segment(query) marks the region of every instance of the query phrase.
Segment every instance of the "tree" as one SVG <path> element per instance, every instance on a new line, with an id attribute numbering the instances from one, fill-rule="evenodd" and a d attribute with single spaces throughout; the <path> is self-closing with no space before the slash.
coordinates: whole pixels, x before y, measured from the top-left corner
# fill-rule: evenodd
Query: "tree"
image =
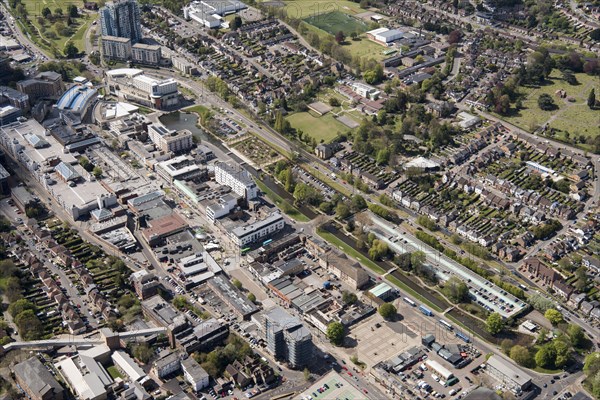
<path id="1" fill-rule="evenodd" d="M 333 107 L 339 107 L 340 105 L 340 101 L 335 97 L 330 97 L 328 103 L 329 101 L 329 105 Z"/>
<path id="2" fill-rule="evenodd" d="M 79 49 L 70 41 L 66 44 L 64 52 L 66 57 L 69 58 L 76 58 L 79 53 Z"/>
<path id="3" fill-rule="evenodd" d="M 235 16 L 233 20 L 230 23 L 230 28 L 231 30 L 235 30 L 239 29 L 242 25 L 242 20 L 240 16 Z"/>
<path id="4" fill-rule="evenodd" d="M 77 6 L 74 4 L 70 4 L 67 9 L 69 17 L 73 18 L 77 18 L 79 15 Z"/>
<path id="5" fill-rule="evenodd" d="M 20 299 L 14 302 L 13 302 L 9 305 L 8 310 L 9 314 L 13 317 L 15 317 L 19 314 L 26 310 L 32 310 L 35 312 L 36 308 L 35 305 L 28 300 L 26 299 Z"/>
<path id="6" fill-rule="evenodd" d="M 575 288 L 580 292 L 584 292 L 588 285 L 588 280 L 587 271 L 586 267 L 582 266 L 575 271 L 575 275 L 577 279 L 574 284 Z"/>
<path id="7" fill-rule="evenodd" d="M 47 7 L 44 7 L 41 12 L 42 16 L 46 19 L 50 18 L 52 13 L 51 14 L 51 10 Z"/>
<path id="8" fill-rule="evenodd" d="M 569 362 L 570 358 L 571 350 L 571 346 L 569 342 L 567 337 L 559 337 L 552 342 L 556 353 L 556 357 L 553 365 L 557 368 L 562 368 Z"/>
<path id="9" fill-rule="evenodd" d="M 553 98 L 548 94 L 544 93 L 539 96 L 538 101 L 538 105 L 541 110 L 547 111 L 551 111 L 557 108 Z"/>
<path id="10" fill-rule="evenodd" d="M 380 306 L 378 311 L 381 316 L 385 319 L 388 320 L 392 318 L 396 315 L 397 311 L 396 307 L 391 303 L 385 303 Z"/>
<path id="11" fill-rule="evenodd" d="M 455 44 L 461 41 L 462 34 L 463 33 L 458 30 L 453 30 L 455 31 L 450 32 L 448 36 L 448 43 L 451 44 Z"/>
<path id="12" fill-rule="evenodd" d="M 342 44 L 345 41 L 346 37 L 345 33 L 342 31 L 338 31 L 335 36 L 335 39 L 338 44 Z"/>
<path id="13" fill-rule="evenodd" d="M 388 255 L 389 251 L 389 249 L 388 245 L 384 242 L 380 240 L 376 239 L 377 240 L 374 240 L 368 252 L 370 258 L 373 260 L 377 261 L 383 258 Z"/>
<path id="14" fill-rule="evenodd" d="M 531 355 L 528 348 L 520 345 L 516 345 L 511 348 L 510 353 L 510 358 L 514 361 L 519 365 L 525 367 L 530 367 L 532 363 Z"/>
<path id="15" fill-rule="evenodd" d="M 503 339 L 500 344 L 500 346 L 503 352 L 504 353 L 508 355 L 509 355 L 511 350 L 513 346 L 513 342 L 509 339 Z"/>
<path id="16" fill-rule="evenodd" d="M 303 371 L 303 374 L 305 381 L 309 381 L 311 377 L 310 371 L 306 366 Z"/>
<path id="17" fill-rule="evenodd" d="M 415 251 L 411 253 L 410 262 L 411 262 L 411 266 L 414 270 L 419 268 L 425 263 L 426 259 L 426 255 L 424 252 L 420 251 Z"/>
<path id="18" fill-rule="evenodd" d="M 103 172 L 103 171 L 100 167 L 96 166 L 93 169 L 92 173 L 95 178 L 98 179 L 102 176 Z"/>
<path id="19" fill-rule="evenodd" d="M 233 278 L 232 283 L 238 290 L 241 290 L 243 288 L 243 284 L 238 280 Z"/>
<path id="20" fill-rule="evenodd" d="M 534 307 L 533 308 L 543 313 L 545 313 L 548 309 L 552 308 L 554 304 L 553 304 L 552 300 L 547 297 L 540 295 L 542 294 L 535 293 L 531 295 L 530 295 L 528 299 L 530 304 Z"/>
<path id="21" fill-rule="evenodd" d="M 151 348 L 145 343 L 141 343 L 133 347 L 133 351 L 132 352 L 135 358 L 145 364 L 149 361 L 153 354 L 153 352 Z"/>
<path id="22" fill-rule="evenodd" d="M 338 219 L 343 219 L 347 218 L 350 214 L 350 210 L 348 206 L 343 202 L 341 202 L 337 204 L 336 209 L 336 215 Z"/>
<path id="23" fill-rule="evenodd" d="M 63 15 L 63 11 L 62 8 L 57 8 L 54 10 L 54 14 L 60 17 L 61 16 Z"/>
<path id="24" fill-rule="evenodd" d="M 592 30 L 589 34 L 589 36 L 592 40 L 596 41 L 600 41 L 600 28 L 599 28 Z"/>
<path id="25" fill-rule="evenodd" d="M 350 305 L 356 303 L 358 300 L 356 294 L 348 291 L 343 291 L 342 294 L 342 301 L 346 304 Z"/>
<path id="26" fill-rule="evenodd" d="M 367 208 L 367 204 L 365 200 L 362 196 L 358 195 L 354 195 L 351 199 L 351 206 L 354 211 L 359 211 L 363 210 Z"/>
<path id="27" fill-rule="evenodd" d="M 554 365 L 556 358 L 556 350 L 553 343 L 548 343 L 539 349 L 535 355 L 535 362 L 538 367 L 546 368 L 550 368 L 554 367 Z"/>
<path id="28" fill-rule="evenodd" d="M 501 315 L 499 313 L 495 312 L 490 314 L 486 320 L 486 328 L 489 333 L 493 335 L 495 335 L 499 333 L 503 330 L 504 326 L 504 322 Z"/>
<path id="29" fill-rule="evenodd" d="M 469 289 L 467 285 L 461 280 L 457 277 L 453 276 L 444 283 L 443 292 L 451 301 L 455 303 L 459 303 L 464 302 L 468 300 Z"/>
<path id="30" fill-rule="evenodd" d="M 249 293 L 247 297 L 249 301 L 251 301 L 253 303 L 257 302 L 256 301 L 256 297 L 253 293 Z"/>
<path id="31" fill-rule="evenodd" d="M 371 84 L 376 84 L 380 83 L 383 79 L 384 75 L 383 70 L 383 68 L 379 63 L 374 69 L 366 71 L 363 76 L 364 78 L 366 83 Z"/>
<path id="32" fill-rule="evenodd" d="M 544 314 L 545 318 L 554 325 L 557 325 L 563 322 L 565 322 L 561 313 L 555 309 L 548 309 Z"/>
<path id="33" fill-rule="evenodd" d="M 585 338 L 583 330 L 580 326 L 573 324 L 569 324 L 569 325 L 567 329 L 567 335 L 568 335 L 571 342 L 574 347 L 579 347 L 583 342 Z"/>
<path id="34" fill-rule="evenodd" d="M 596 101 L 595 90 L 593 87 L 588 95 L 587 104 L 590 109 L 592 109 L 595 107 Z"/>
<path id="35" fill-rule="evenodd" d="M 32 309 L 26 309 L 20 313 L 14 318 L 14 322 L 18 329 L 20 335 L 23 339 L 28 340 L 36 340 L 41 338 L 44 334 L 44 329 L 43 325 Z"/>
<path id="36" fill-rule="evenodd" d="M 359 35 L 356 31 L 354 31 L 350 33 L 350 37 L 351 37 L 353 41 L 356 41 Z"/>
<path id="37" fill-rule="evenodd" d="M 338 346 L 342 345 L 344 337 L 344 326 L 339 321 L 334 321 L 329 324 L 326 332 L 326 336 L 330 341 L 334 345 Z"/>

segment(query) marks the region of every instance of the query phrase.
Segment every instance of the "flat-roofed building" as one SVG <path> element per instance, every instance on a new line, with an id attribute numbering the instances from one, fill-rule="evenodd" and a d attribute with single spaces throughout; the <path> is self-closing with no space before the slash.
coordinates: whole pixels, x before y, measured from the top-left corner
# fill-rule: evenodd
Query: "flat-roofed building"
<path id="1" fill-rule="evenodd" d="M 148 126 L 148 134 L 153 143 L 157 146 L 157 148 L 165 152 L 179 153 L 191 149 L 193 145 L 192 133 L 186 129 L 177 131 L 166 128 L 164 125 L 156 123 Z"/>
<path id="2" fill-rule="evenodd" d="M 234 227 L 233 229 L 228 232 L 229 236 L 238 247 L 243 248 L 266 237 L 278 232 L 284 228 L 285 224 L 283 216 L 279 213 L 275 213 L 266 218 L 249 224 Z"/>
<path id="3" fill-rule="evenodd" d="M 25 93 L 6 86 L 0 86 L 0 106 L 7 103 L 12 106 L 26 112 L 30 109 L 30 100 L 29 95 Z"/>
<path id="4" fill-rule="evenodd" d="M 55 364 L 58 370 L 76 395 L 79 400 L 103 400 L 107 398 L 107 392 L 106 387 L 112 384 L 113 380 L 105 369 L 98 363 L 90 357 L 81 356 L 69 357 L 65 358 Z"/>
<path id="5" fill-rule="evenodd" d="M 258 307 L 245 296 L 228 280 L 220 276 L 216 276 L 208 281 L 208 285 L 217 296 L 233 309 L 233 312 L 243 319 L 249 319 L 251 315 L 258 311 Z"/>
<path id="6" fill-rule="evenodd" d="M 162 79 L 157 79 L 145 75 L 143 70 L 131 68 L 123 68 L 112 70 L 106 72 L 106 81 L 109 92 L 124 101 L 129 101 L 158 109 L 167 109 L 175 107 L 179 104 L 179 94 L 176 80 L 172 78 Z"/>
<path id="7" fill-rule="evenodd" d="M 8 178 L 10 177 L 10 173 L 5 169 L 3 165 L 0 164 L 0 194 L 7 194 L 10 192 L 10 188 L 8 184 Z"/>
<path id="8" fill-rule="evenodd" d="M 159 65 L 161 60 L 161 47 L 158 45 L 145 44 L 141 43 L 135 43 L 131 48 L 131 58 L 133 62 L 137 64 L 152 65 Z"/>
<path id="9" fill-rule="evenodd" d="M 154 361 L 152 368 L 157 377 L 161 379 L 180 370 L 181 368 L 180 354 L 176 352 L 172 352 L 165 355 Z"/>
<path id="10" fill-rule="evenodd" d="M 141 270 L 131 274 L 130 278 L 132 282 L 137 295 L 142 300 L 149 298 L 157 294 L 158 290 L 159 282 L 158 278 L 152 273 L 145 270 Z"/>
<path id="11" fill-rule="evenodd" d="M 311 333 L 302 323 L 298 318 L 292 316 L 280 307 L 276 307 L 264 313 L 264 330 L 266 334 L 267 349 L 275 358 L 284 360 L 294 369 L 302 368 L 309 363 L 313 356 L 314 347 Z"/>
<path id="12" fill-rule="evenodd" d="M 188 225 L 178 213 L 174 212 L 170 214 L 147 222 L 148 227 L 141 231 L 143 237 L 150 246 L 157 244 L 166 237 L 183 231 L 188 228 Z"/>
<path id="13" fill-rule="evenodd" d="M 197 392 L 209 385 L 209 376 L 207 372 L 195 361 L 193 357 L 189 357 L 181 361 L 181 365 L 184 375 L 185 380 L 189 383 L 194 391 Z"/>
<path id="14" fill-rule="evenodd" d="M 24 361 L 15 365 L 12 369 L 14 373 L 16 381 L 24 392 L 33 400 L 62 400 L 64 397 L 64 389 L 50 373 L 46 367 L 41 363 L 37 357 L 32 357 Z"/>
<path id="15" fill-rule="evenodd" d="M 168 182 L 172 183 L 176 180 L 182 181 L 194 179 L 206 174 L 206 169 L 196 164 L 194 158 L 190 156 L 181 155 L 172 159 L 160 162 L 155 165 L 155 169 L 158 175 L 160 176 Z"/>
<path id="16" fill-rule="evenodd" d="M 254 199 L 258 194 L 258 188 L 249 172 L 241 166 L 232 162 L 228 163 L 224 162 L 216 162 L 214 166 L 215 176 L 216 182 L 229 187 L 236 193 L 248 200 Z"/>
<path id="17" fill-rule="evenodd" d="M 123 351 L 118 350 L 114 352 L 111 356 L 113 362 L 117 369 L 128 377 L 131 382 L 139 382 L 146 378 L 146 374 L 140 367 L 131 357 L 131 356 Z"/>
<path id="18" fill-rule="evenodd" d="M 507 362 L 497 355 L 492 355 L 487 361 L 485 370 L 491 375 L 508 387 L 509 389 L 515 393 L 520 393 L 523 391 L 528 389 L 531 384 L 532 380 L 531 376 L 522 370 L 518 368 L 512 363 Z"/>
<path id="19" fill-rule="evenodd" d="M 108 36 L 103 36 L 101 39 L 102 57 L 106 60 L 129 61 L 132 57 L 132 52 L 131 39 L 122 37 Z"/>

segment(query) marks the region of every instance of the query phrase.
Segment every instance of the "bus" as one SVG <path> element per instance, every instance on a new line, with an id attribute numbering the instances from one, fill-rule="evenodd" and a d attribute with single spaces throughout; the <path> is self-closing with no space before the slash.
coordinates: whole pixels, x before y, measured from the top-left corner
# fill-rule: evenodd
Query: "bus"
<path id="1" fill-rule="evenodd" d="M 420 308 L 419 309 L 424 315 L 429 316 L 433 316 L 433 312 L 426 307 L 422 305 L 418 307 Z"/>
<path id="2" fill-rule="evenodd" d="M 453 329 L 453 326 L 444 320 L 442 319 L 440 319 L 439 322 L 443 327 L 450 331 L 454 330 Z"/>
<path id="3" fill-rule="evenodd" d="M 406 297 L 403 298 L 404 302 L 405 302 L 411 306 L 414 307 L 416 306 L 416 303 L 410 299 Z"/>
<path id="4" fill-rule="evenodd" d="M 528 291 L 528 290 L 527 286 L 526 286 L 522 284 L 517 285 L 524 291 Z"/>
<path id="5" fill-rule="evenodd" d="M 271 239 L 267 239 L 269 240 L 265 240 L 262 244 L 264 246 L 268 245 L 269 244 L 274 240 Z"/>
<path id="6" fill-rule="evenodd" d="M 241 251 L 242 256 L 243 255 L 250 251 L 251 249 L 250 247 L 245 247 L 247 248 L 243 248 Z"/>
<path id="7" fill-rule="evenodd" d="M 461 339 L 467 343 L 470 343 L 471 341 L 471 340 L 467 335 L 460 331 L 456 331 L 455 334 L 455 336 Z"/>

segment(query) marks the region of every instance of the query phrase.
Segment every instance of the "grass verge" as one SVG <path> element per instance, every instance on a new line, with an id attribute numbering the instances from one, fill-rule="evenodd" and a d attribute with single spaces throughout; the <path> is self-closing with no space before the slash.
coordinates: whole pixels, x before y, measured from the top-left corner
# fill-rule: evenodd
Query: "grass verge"
<path id="1" fill-rule="evenodd" d="M 438 312 L 443 311 L 438 307 L 422 296 L 417 292 L 395 277 L 391 275 L 388 275 L 384 278 L 400 288 L 429 307 Z"/>
<path id="2" fill-rule="evenodd" d="M 299 222 L 307 222 L 311 220 L 303 214 L 296 208 L 287 201 L 267 187 L 264 183 L 259 180 L 256 180 L 257 184 L 263 193 L 265 193 L 275 204 L 281 208 L 283 212 L 292 218 Z"/>
<path id="3" fill-rule="evenodd" d="M 340 240 L 334 235 L 328 232 L 323 231 L 319 231 L 317 234 L 327 241 L 340 249 L 345 253 L 350 256 L 356 259 L 362 264 L 374 272 L 380 274 L 384 274 L 386 270 L 384 270 L 372 261 L 366 258 L 353 248 Z"/>

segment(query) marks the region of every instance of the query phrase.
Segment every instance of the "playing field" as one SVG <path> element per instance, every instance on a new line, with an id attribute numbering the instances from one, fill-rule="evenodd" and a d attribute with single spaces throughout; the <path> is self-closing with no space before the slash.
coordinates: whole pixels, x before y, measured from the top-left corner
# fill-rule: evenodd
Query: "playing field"
<path id="1" fill-rule="evenodd" d="M 291 1 L 283 1 L 282 3 L 288 15 L 289 16 L 298 19 L 304 19 L 316 15 L 329 13 L 337 11 L 349 14 L 356 14 L 366 11 L 360 7 L 359 4 L 354 2 L 348 1 L 313 0 L 293 0 Z"/>
<path id="2" fill-rule="evenodd" d="M 298 112 L 286 118 L 288 119 L 293 128 L 302 130 L 304 134 L 307 134 L 314 138 L 318 143 L 322 140 L 327 143 L 334 139 L 338 134 L 350 131 L 350 129 L 335 119 L 332 113 L 319 117 L 315 113 L 307 112 Z"/>
<path id="3" fill-rule="evenodd" d="M 340 31 L 344 32 L 348 36 L 355 31 L 358 34 L 364 33 L 369 29 L 366 23 L 357 19 L 350 15 L 339 11 L 334 11 L 322 14 L 314 15 L 304 19 L 304 21 L 333 35 L 334 35 Z"/>
<path id="4" fill-rule="evenodd" d="M 596 93 L 600 93 L 600 85 L 595 78 L 583 73 L 575 74 L 579 85 L 571 85 L 564 81 L 559 71 L 554 71 L 551 75 L 548 84 L 538 87 L 520 87 L 520 92 L 524 94 L 522 102 L 523 109 L 507 117 L 502 118 L 528 131 L 534 131 L 537 127 L 545 124 L 560 131 L 557 136 L 561 138 L 567 131 L 571 138 L 582 135 L 588 137 L 600 134 L 600 111 L 588 108 L 587 99 L 591 89 L 595 87 Z M 544 93 L 549 94 L 559 108 L 552 111 L 544 111 L 540 109 L 537 103 L 539 96 Z M 565 90 L 567 97 L 574 100 L 563 99 L 556 95 L 557 90 Z"/>
<path id="5" fill-rule="evenodd" d="M 368 39 L 363 32 L 356 40 L 349 39 L 348 37 L 342 47 L 346 49 L 354 56 L 370 58 L 379 61 L 390 56 L 386 56 L 382 53 L 388 49 Z M 322 38 L 333 36 L 329 32 L 305 21 L 305 22 L 309 32 L 315 32 Z"/>

